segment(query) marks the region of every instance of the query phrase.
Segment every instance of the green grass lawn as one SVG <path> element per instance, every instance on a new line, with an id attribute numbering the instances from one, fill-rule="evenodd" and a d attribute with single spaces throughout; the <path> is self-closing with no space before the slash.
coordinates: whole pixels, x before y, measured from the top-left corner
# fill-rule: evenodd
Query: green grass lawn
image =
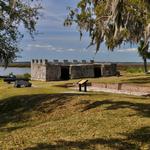
<path id="1" fill-rule="evenodd" d="M 110 149 L 137 150 L 141 149 L 146 150 L 150 149 L 150 97 L 140 97 L 99 92 L 89 92 L 85 93 L 73 92 L 70 90 L 63 88 L 62 84 L 76 82 L 79 80 L 70 80 L 72 81 L 54 82 L 33 82 L 33 88 L 23 88 L 17 89 L 0 81 L 0 149 L 5 150 L 9 149 L 18 150 L 22 149 L 25 150 L 56 150 L 77 150 L 81 149 L 88 150 L 106 150 Z M 138 81 L 138 84 L 150 85 L 148 82 L 150 77 L 138 74 L 134 76 L 129 74 L 118 78 L 114 77 L 95 79 L 88 79 L 92 82 L 102 82 L 109 83 L 124 82 L 133 83 Z M 143 83 L 142 80 L 145 81 L 145 78 L 147 82 Z"/>
<path id="2" fill-rule="evenodd" d="M 106 83 L 122 83 L 135 84 L 146 85 L 150 85 L 150 74 L 145 75 L 144 73 L 130 73 L 122 72 L 121 74 L 123 75 L 119 77 L 106 77 L 100 78 L 94 79 L 96 78 L 90 79 L 91 82 Z"/>

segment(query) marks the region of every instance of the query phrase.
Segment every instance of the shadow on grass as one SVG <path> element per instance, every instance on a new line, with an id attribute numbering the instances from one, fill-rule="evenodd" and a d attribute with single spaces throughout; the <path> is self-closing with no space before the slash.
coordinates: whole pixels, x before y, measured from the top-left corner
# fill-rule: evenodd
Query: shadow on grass
<path id="1" fill-rule="evenodd" d="M 19 129 L 23 128 L 25 126 L 19 126 L 17 127 L 0 127 L 0 131 L 1 133 L 4 132 L 9 132 Z"/>
<path id="2" fill-rule="evenodd" d="M 95 139 L 88 139 L 84 141 L 66 141 L 64 140 L 56 141 L 56 144 L 45 144 L 47 143 L 38 144 L 36 147 L 24 149 L 27 150 L 39 150 L 43 149 L 62 150 L 79 149 L 90 150 L 94 150 L 98 148 L 98 145 L 102 146 L 102 145 L 108 148 L 125 149 L 135 149 L 137 146 L 134 144 L 129 143 L 121 140 L 119 139 L 108 139 L 99 138 Z"/>
<path id="3" fill-rule="evenodd" d="M 99 148 L 100 149 L 104 148 L 104 147 L 108 149 L 113 148 L 111 149 L 126 150 L 140 150 L 142 146 L 146 144 L 148 149 L 150 148 L 150 127 L 143 127 L 145 128 L 141 128 L 137 130 L 136 130 L 132 133 L 127 134 L 125 139 L 116 139 L 118 138 L 108 139 L 99 138 L 93 139 L 88 139 L 81 141 L 64 141 L 66 140 L 55 141 L 56 144 L 49 144 L 43 143 L 39 144 L 35 147 L 29 148 L 24 149 L 26 150 L 33 150 L 50 149 L 54 150 L 79 149 L 85 149 L 94 150 Z M 146 137 L 144 136 L 147 135 Z"/>
<path id="4" fill-rule="evenodd" d="M 17 96 L 6 99 L 0 101 L 0 131 L 5 132 L 5 130 L 9 132 L 17 129 L 22 128 L 22 126 L 18 127 L 15 127 L 5 128 L 6 123 L 16 123 L 20 122 L 25 121 L 31 118 L 32 113 L 27 113 L 29 112 L 33 112 L 50 113 L 54 111 L 58 108 L 61 107 L 72 100 L 73 97 L 79 96 L 83 96 L 85 95 L 73 94 L 55 94 L 51 95 L 47 94 L 40 94 L 36 95 L 31 95 Z M 34 147 L 28 148 L 24 150 L 31 150 L 52 149 L 56 150 L 61 149 L 59 150 L 68 149 L 93 149 L 93 150 L 97 148 L 97 146 L 102 146 L 114 149 L 140 149 L 141 144 L 150 144 L 150 128 L 149 126 L 134 130 L 132 133 L 124 134 L 124 139 L 115 138 L 111 139 L 98 138 L 94 139 L 87 139 L 80 141 L 67 141 L 63 140 L 55 141 L 56 144 L 41 143 Z M 91 100 L 81 101 L 80 99 L 81 103 L 80 105 L 84 104 L 83 111 L 83 112 L 92 109 L 105 105 L 105 109 L 108 110 L 114 110 L 119 109 L 130 108 L 138 112 L 138 115 L 141 115 L 145 117 L 150 117 L 150 104 L 139 103 L 135 103 L 123 101 L 103 100 L 96 101 L 91 103 Z"/>
<path id="5" fill-rule="evenodd" d="M 132 109 L 136 111 L 137 111 L 138 115 L 141 115 L 145 117 L 150 117 L 150 104 L 139 103 L 135 103 L 123 101 L 118 101 L 108 100 L 104 100 L 102 101 L 96 101 L 85 106 L 85 108 L 81 111 L 83 112 L 88 110 L 93 109 L 97 107 L 99 107 L 103 105 L 107 105 L 105 106 L 105 110 L 114 110 L 128 108 Z"/>
<path id="6" fill-rule="evenodd" d="M 70 101 L 71 101 L 73 96 L 76 96 L 76 94 L 52 94 L 54 95 L 46 94 L 40 94 L 36 95 L 30 95 L 16 96 L 1 100 L 0 101 L 0 131 L 12 131 L 18 128 L 22 128 L 20 127 L 15 127 L 5 128 L 5 125 L 9 123 L 15 123 L 24 122 L 30 120 L 34 112 L 35 116 L 37 112 L 38 113 L 51 113 L 56 110 L 57 110 L 58 107 L 61 107 Z"/>
<path id="7" fill-rule="evenodd" d="M 0 132 L 5 132 L 5 131 L 9 132 L 17 129 L 22 128 L 25 126 L 27 121 L 31 119 L 32 121 L 33 114 L 37 115 L 36 114 L 40 113 L 41 117 L 44 114 L 49 114 L 53 112 L 59 108 L 63 107 L 63 106 L 71 101 L 77 97 L 75 96 L 85 96 L 84 94 L 76 94 L 66 93 L 64 94 L 46 94 L 28 95 L 16 96 L 1 100 L 0 101 Z M 150 117 L 150 104 L 139 103 L 135 103 L 123 101 L 103 100 L 96 101 L 92 103 L 90 102 L 93 100 L 79 100 L 82 102 L 77 105 L 82 105 L 82 112 L 101 106 L 105 105 L 105 109 L 108 110 L 114 110 L 122 108 L 130 108 L 136 111 L 137 111 L 138 115 L 141 115 L 145 117 Z M 12 127 L 6 128 L 6 125 L 10 123 L 21 123 L 19 122 L 24 123 L 25 121 L 25 125 L 22 124 L 15 127 Z M 106 93 L 104 94 L 99 94 L 99 96 L 109 95 Z M 94 94 L 88 95 L 88 93 L 86 96 L 90 96 Z M 68 105 L 66 109 L 68 109 Z"/>
<path id="8" fill-rule="evenodd" d="M 137 129 L 132 133 L 128 135 L 125 135 L 129 137 L 127 138 L 130 140 L 138 141 L 136 142 L 146 143 L 150 144 L 150 126 L 145 126 L 147 127 L 143 127 L 139 129 Z"/>

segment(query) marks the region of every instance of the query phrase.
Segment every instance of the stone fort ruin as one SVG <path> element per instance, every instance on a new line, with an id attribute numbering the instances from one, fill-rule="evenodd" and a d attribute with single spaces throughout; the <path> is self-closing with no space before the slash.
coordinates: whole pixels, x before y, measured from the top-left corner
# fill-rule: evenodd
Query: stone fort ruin
<path id="1" fill-rule="evenodd" d="M 96 78 L 106 76 L 112 76 L 116 75 L 117 71 L 117 67 L 116 64 L 110 63 L 95 63 L 94 61 L 88 62 L 85 61 L 87 60 L 82 60 L 82 62 L 78 62 L 77 60 L 73 60 L 73 62 L 69 62 L 68 60 L 64 60 L 64 62 L 60 62 L 57 60 L 52 61 L 54 62 L 48 62 L 48 60 L 47 59 L 43 60 L 42 59 L 38 60 L 33 59 L 31 63 L 31 79 L 34 80 L 47 81 L 51 81 L 66 80 L 71 79 L 90 78 Z"/>

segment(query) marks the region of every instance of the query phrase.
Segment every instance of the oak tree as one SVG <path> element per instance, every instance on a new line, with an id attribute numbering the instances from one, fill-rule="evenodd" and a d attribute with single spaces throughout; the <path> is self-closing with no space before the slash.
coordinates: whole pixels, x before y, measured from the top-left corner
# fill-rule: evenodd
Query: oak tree
<path id="1" fill-rule="evenodd" d="M 108 49 L 113 50 L 117 47 L 121 45 L 123 43 L 139 44 L 139 50 L 140 48 L 141 41 L 144 41 L 142 46 L 144 47 L 144 48 L 140 54 L 141 55 L 147 53 L 149 47 L 150 29 L 150 0 L 80 0 L 80 1 L 75 9 L 70 8 L 70 10 L 69 14 L 66 19 L 64 24 L 68 26 L 68 25 L 72 25 L 72 23 L 76 23 L 78 27 L 80 34 L 81 38 L 84 30 L 89 33 L 90 39 L 91 37 L 91 43 L 88 45 L 96 45 L 96 52 L 100 49 L 100 45 L 104 42 L 108 48 Z"/>
<path id="2" fill-rule="evenodd" d="M 39 0 L 0 0 L 0 62 L 3 62 L 6 67 L 8 63 L 12 61 L 17 57 L 17 53 L 19 50 L 17 46 L 17 43 L 19 39 L 23 37 L 23 35 L 18 28 L 23 27 L 29 32 L 32 37 L 35 30 L 35 27 L 38 19 L 38 15 L 39 15 L 38 11 L 41 7 L 38 1 Z"/>

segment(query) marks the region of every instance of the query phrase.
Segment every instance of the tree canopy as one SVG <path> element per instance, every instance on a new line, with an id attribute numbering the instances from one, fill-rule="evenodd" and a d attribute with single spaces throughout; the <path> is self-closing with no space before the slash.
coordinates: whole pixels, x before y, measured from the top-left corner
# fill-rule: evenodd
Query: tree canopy
<path id="1" fill-rule="evenodd" d="M 19 50 L 17 46 L 17 43 L 19 39 L 23 37 L 23 34 L 22 34 L 19 29 L 21 24 L 25 29 L 27 29 L 31 35 L 32 36 L 35 30 L 35 27 L 38 19 L 38 15 L 39 15 L 38 11 L 41 7 L 39 3 L 35 2 L 37 3 L 33 2 L 39 0 L 0 0 L 0 62 L 4 62 L 6 66 L 9 62 L 10 62 L 16 58 L 16 54 Z"/>
<path id="2" fill-rule="evenodd" d="M 144 40 L 145 44 L 145 46 L 148 42 L 150 35 L 150 0 L 80 0 L 80 1 L 74 9 L 70 8 L 70 12 L 65 21 L 65 25 L 72 25 L 72 23 L 76 23 L 79 29 L 81 37 L 82 35 L 82 31 L 84 30 L 88 32 L 91 39 L 91 41 L 90 45 L 96 45 L 96 50 L 98 51 L 102 42 L 105 42 L 108 48 L 112 50 L 118 46 L 125 42 L 138 43 L 142 40 Z"/>

